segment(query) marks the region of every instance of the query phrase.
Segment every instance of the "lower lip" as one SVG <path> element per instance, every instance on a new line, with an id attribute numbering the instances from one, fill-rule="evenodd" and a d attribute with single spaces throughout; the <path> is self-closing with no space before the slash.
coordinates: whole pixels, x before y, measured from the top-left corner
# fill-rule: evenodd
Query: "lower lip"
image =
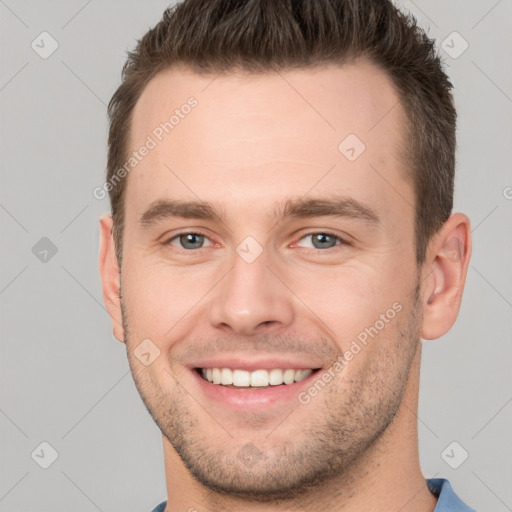
<path id="1" fill-rule="evenodd" d="M 241 388 L 238 389 L 217 384 L 213 384 L 202 378 L 196 370 L 192 369 L 191 371 L 197 382 L 201 390 L 207 398 L 222 405 L 230 407 L 247 409 L 267 407 L 275 405 L 281 405 L 285 402 L 292 400 L 298 401 L 298 395 L 303 388 L 308 387 L 315 378 L 319 370 L 313 372 L 304 380 L 287 385 L 270 386 L 263 389 Z"/>

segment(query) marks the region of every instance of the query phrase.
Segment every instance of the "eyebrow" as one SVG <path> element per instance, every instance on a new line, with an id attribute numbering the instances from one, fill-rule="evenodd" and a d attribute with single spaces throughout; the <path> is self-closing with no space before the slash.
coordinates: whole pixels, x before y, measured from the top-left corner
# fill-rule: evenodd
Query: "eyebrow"
<path id="1" fill-rule="evenodd" d="M 273 217 L 277 223 L 287 218 L 310 218 L 327 216 L 342 217 L 363 221 L 368 224 L 376 226 L 382 221 L 376 211 L 352 198 L 338 197 L 337 198 L 309 199 L 300 198 L 286 201 L 276 207 L 273 213 Z M 223 216 L 212 204 L 204 201 L 188 200 L 159 200 L 152 203 L 140 218 L 140 226 L 145 229 L 161 221 L 171 218 L 179 218 L 209 220 L 222 220 Z"/>
<path id="2" fill-rule="evenodd" d="M 378 225 L 381 221 L 379 216 L 376 211 L 352 198 L 340 197 L 335 198 L 317 199 L 306 199 L 289 200 L 284 203 L 284 207 L 276 210 L 276 216 L 279 221 L 287 217 L 300 218 L 310 218 L 326 216 L 344 217 L 363 221 L 369 224 Z"/>
<path id="3" fill-rule="evenodd" d="M 178 217 L 180 218 L 210 220 L 218 220 L 220 217 L 216 212 L 213 206 L 209 203 L 201 201 L 165 200 L 159 200 L 152 203 L 148 209 L 144 212 L 139 221 L 142 228 L 148 228 L 154 224 L 165 219 Z"/>

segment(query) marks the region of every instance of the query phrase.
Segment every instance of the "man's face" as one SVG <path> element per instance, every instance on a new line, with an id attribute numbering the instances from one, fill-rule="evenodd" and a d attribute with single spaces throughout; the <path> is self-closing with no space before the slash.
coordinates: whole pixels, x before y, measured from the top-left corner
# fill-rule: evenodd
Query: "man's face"
<path id="1" fill-rule="evenodd" d="M 150 413 L 194 477 L 216 491 L 263 500 L 290 496 L 348 470 L 375 445 L 399 410 L 420 338 L 422 313 L 417 300 L 418 275 L 415 262 L 413 193 L 411 184 L 403 179 L 403 163 L 398 152 L 406 144 L 403 113 L 389 79 L 372 64 L 362 62 L 352 65 L 260 75 L 200 76 L 184 69 L 169 70 L 154 77 L 137 103 L 133 116 L 130 152 L 145 144 L 149 135 L 158 143 L 129 175 L 125 201 L 125 221 L 121 278 L 124 335 L 135 383 Z M 193 96 L 198 102 L 158 141 L 155 130 Z M 138 344 L 149 338 L 150 356 L 136 357 Z M 200 376 L 205 375 L 225 383 L 211 383 Z M 186 203 L 209 203 L 198 208 Z"/>

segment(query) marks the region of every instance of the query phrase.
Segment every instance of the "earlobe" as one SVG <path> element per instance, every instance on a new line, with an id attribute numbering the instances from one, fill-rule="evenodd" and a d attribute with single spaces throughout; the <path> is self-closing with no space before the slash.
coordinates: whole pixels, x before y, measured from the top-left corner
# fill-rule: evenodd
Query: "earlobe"
<path id="1" fill-rule="evenodd" d="M 436 339 L 448 332 L 455 322 L 460 306 L 471 253 L 471 235 L 469 219 L 465 215 L 458 213 L 450 216 L 436 236 L 429 250 L 425 267 L 427 271 L 425 282 L 423 301 L 423 316 L 422 339 Z"/>
<path id="2" fill-rule="evenodd" d="M 111 215 L 104 215 L 100 220 L 100 235 L 99 268 L 102 284 L 104 302 L 112 322 L 114 337 L 119 341 L 124 342 L 124 334 L 122 324 L 120 288 L 120 271 L 115 252 L 115 247 L 112 232 L 113 221 Z"/>

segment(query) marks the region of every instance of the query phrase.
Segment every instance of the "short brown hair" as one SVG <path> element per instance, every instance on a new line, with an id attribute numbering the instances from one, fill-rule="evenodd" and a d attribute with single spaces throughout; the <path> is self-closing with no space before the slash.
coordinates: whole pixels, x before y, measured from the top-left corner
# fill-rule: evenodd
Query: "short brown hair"
<path id="1" fill-rule="evenodd" d="M 176 64 L 184 64 L 197 73 L 215 73 L 238 69 L 261 73 L 296 68 L 310 68 L 325 64 L 342 63 L 357 57 L 365 57 L 383 69 L 391 79 L 399 95 L 406 118 L 408 175 L 411 179 L 415 195 L 415 236 L 417 265 L 423 263 L 429 241 L 450 215 L 453 205 L 456 113 L 451 92 L 452 85 L 444 71 L 433 41 L 418 27 L 414 18 L 401 12 L 388 0 L 185 0 L 164 11 L 162 19 L 139 40 L 135 49 L 129 53 L 122 71 L 122 83 L 111 98 L 108 108 L 110 122 L 107 173 L 107 182 L 111 182 L 125 161 L 133 109 L 147 83 L 159 72 Z M 121 265 L 126 181 L 125 177 L 109 189 L 113 220 L 113 233 L 118 261 Z"/>

